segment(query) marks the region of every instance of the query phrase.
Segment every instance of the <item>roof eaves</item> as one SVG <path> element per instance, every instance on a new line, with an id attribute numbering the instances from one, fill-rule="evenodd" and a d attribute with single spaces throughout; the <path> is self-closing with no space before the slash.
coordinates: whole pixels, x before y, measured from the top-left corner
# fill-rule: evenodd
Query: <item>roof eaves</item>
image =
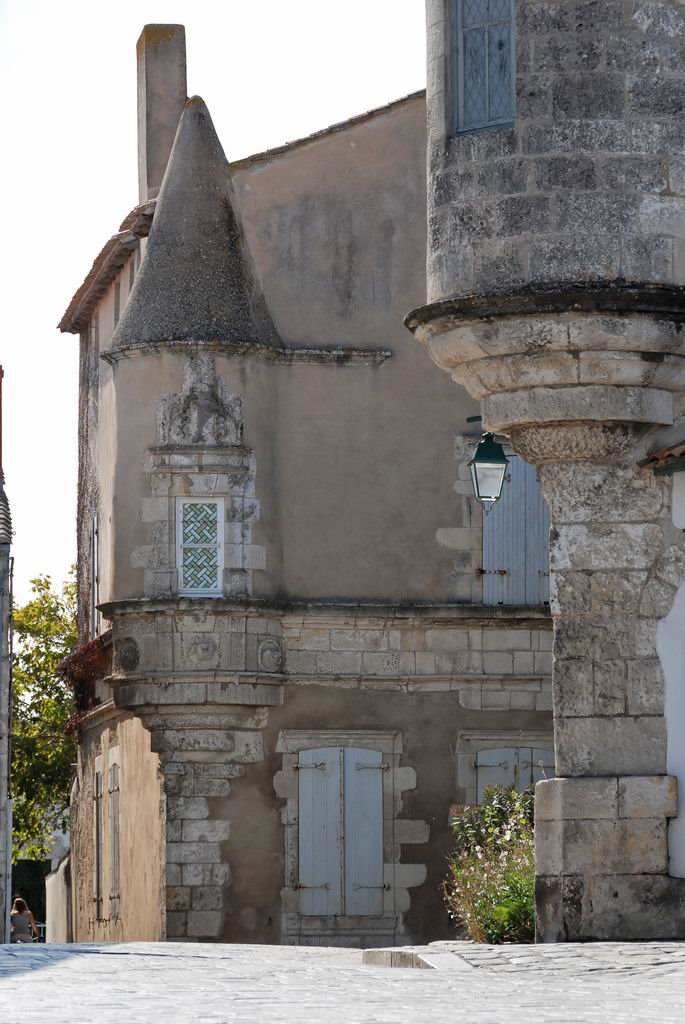
<path id="1" fill-rule="evenodd" d="M 685 439 L 661 448 L 649 453 L 646 458 L 638 464 L 642 467 L 648 467 L 654 470 L 657 475 L 667 475 L 673 472 L 685 469 Z"/>
<path id="2" fill-rule="evenodd" d="M 80 287 L 74 295 L 58 326 L 59 330 L 66 333 L 79 333 L 87 326 L 94 308 L 137 244 L 139 239 L 148 236 L 154 213 L 155 201 L 151 200 L 133 209 L 123 221 L 119 231 L 109 239 L 94 261 L 91 269 Z"/>
<path id="3" fill-rule="evenodd" d="M 240 159 L 231 161 L 230 165 L 231 169 L 241 169 L 282 154 L 287 153 L 295 149 L 315 142 L 330 135 L 338 133 L 383 115 L 414 100 L 425 97 L 425 89 L 422 89 L 388 103 L 329 126 L 303 137 Z"/>

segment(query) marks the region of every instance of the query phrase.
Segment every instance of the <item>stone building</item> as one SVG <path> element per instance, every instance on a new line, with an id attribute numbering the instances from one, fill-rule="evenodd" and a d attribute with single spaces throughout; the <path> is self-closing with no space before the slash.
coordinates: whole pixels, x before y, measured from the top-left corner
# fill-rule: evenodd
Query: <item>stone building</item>
<path id="1" fill-rule="evenodd" d="M 4 476 L 2 468 L 2 398 L 3 370 L 0 366 L 0 912 L 2 916 L 2 942 L 9 942 L 9 914 L 11 895 L 11 864 L 12 830 L 9 772 L 11 662 L 11 632 L 10 628 L 12 585 L 12 560 L 11 555 L 12 529 L 9 503 L 4 488 Z"/>
<path id="2" fill-rule="evenodd" d="M 294 143 L 228 165 L 203 100 L 186 98 L 184 35 L 180 26 L 146 26 L 139 41 L 140 202 L 100 253 L 59 326 L 80 336 L 79 610 L 81 646 L 64 664 L 79 702 L 79 760 L 71 807 L 73 939 L 187 938 L 269 942 L 391 945 L 448 934 L 439 888 L 445 870 L 450 805 L 478 800 L 488 782 L 528 784 L 552 772 L 551 636 L 544 532 L 547 514 L 533 471 L 512 454 L 508 496 L 486 521 L 471 494 L 467 465 L 476 440 L 467 420 L 479 407 L 432 364 L 402 326 L 407 310 L 425 301 L 425 97 L 419 93 Z"/>
<path id="3" fill-rule="evenodd" d="M 507 435 L 518 454 L 537 467 L 551 514 L 551 606 L 554 623 L 554 723 L 557 778 L 540 783 L 537 792 L 538 927 L 541 939 L 642 939 L 685 935 L 685 826 L 682 811 L 683 773 L 685 566 L 683 468 L 684 412 L 683 285 L 685 281 L 685 6 L 677 0 L 581 0 L 565 3 L 548 0 L 428 0 L 428 301 L 408 316 L 407 324 L 438 364 L 480 401 L 485 427 Z"/>

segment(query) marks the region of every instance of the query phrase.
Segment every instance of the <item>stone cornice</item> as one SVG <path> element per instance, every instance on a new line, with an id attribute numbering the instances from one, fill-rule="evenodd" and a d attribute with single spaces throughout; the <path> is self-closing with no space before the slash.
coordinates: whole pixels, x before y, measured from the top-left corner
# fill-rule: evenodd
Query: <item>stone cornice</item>
<path id="1" fill-rule="evenodd" d="M 122 223 L 119 232 L 110 238 L 95 259 L 90 271 L 81 285 L 74 295 L 58 326 L 59 330 L 64 333 L 78 333 L 87 327 L 96 305 L 141 239 L 149 234 L 155 209 L 156 200 L 151 200 L 135 208 Z"/>
<path id="2" fill-rule="evenodd" d="M 78 729 L 81 733 L 102 724 L 105 721 L 113 719 L 121 719 L 127 717 L 131 713 L 125 708 L 121 708 L 116 706 L 113 699 L 109 699 L 84 712 L 79 716 L 78 725 Z"/>
<path id="3" fill-rule="evenodd" d="M 448 326 L 457 321 L 525 315 L 535 315 L 571 312 L 594 314 L 643 314 L 672 319 L 685 319 L 685 290 L 681 287 L 620 281 L 598 281 L 581 283 L 561 284 L 555 288 L 538 288 L 530 286 L 503 294 L 483 294 L 459 297 L 453 296 L 418 307 L 407 314 L 404 320 L 405 325 L 412 333 L 430 325 L 439 330 L 441 322 Z"/>
<path id="4" fill-rule="evenodd" d="M 161 352 L 174 352 L 187 356 L 197 355 L 254 356 L 270 362 L 283 365 L 306 364 L 319 364 L 341 366 L 379 366 L 392 356 L 392 349 L 366 349 L 347 347 L 323 348 L 280 348 L 249 342 L 222 342 L 206 341 L 168 341 L 134 344 L 103 352 L 99 358 L 111 365 L 123 360 Z"/>
<path id="5" fill-rule="evenodd" d="M 125 600 L 106 602 L 97 607 L 108 620 L 121 615 L 203 612 L 241 612 L 247 615 L 298 616 L 336 621 L 343 617 L 356 621 L 419 618 L 427 622 L 449 626 L 455 623 L 481 625 L 493 622 L 502 625 L 511 622 L 523 628 L 528 622 L 537 625 L 551 619 L 548 606 L 499 606 L 447 603 L 398 603 L 341 601 L 321 602 L 292 599 L 280 601 L 261 599 L 227 598 L 133 598 Z"/>

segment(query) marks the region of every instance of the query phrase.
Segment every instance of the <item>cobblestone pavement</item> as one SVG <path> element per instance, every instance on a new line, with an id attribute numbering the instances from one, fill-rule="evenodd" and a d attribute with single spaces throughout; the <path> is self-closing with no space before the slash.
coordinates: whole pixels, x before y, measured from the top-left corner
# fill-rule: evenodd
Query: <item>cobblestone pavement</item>
<path id="1" fill-rule="evenodd" d="M 29 1021 L 39 1024 L 172 1024 L 195 1021 L 211 1024 L 234 1022 L 296 1024 L 391 1024 L 488 1024 L 601 1022 L 605 1024 L 679 1022 L 685 1021 L 685 943 L 480 947 L 457 943 L 437 943 L 420 951 L 439 960 L 437 971 L 365 966 L 359 951 L 312 948 L 187 944 L 132 943 L 66 946 L 0 946 L 0 1019 L 7 1024 Z"/>

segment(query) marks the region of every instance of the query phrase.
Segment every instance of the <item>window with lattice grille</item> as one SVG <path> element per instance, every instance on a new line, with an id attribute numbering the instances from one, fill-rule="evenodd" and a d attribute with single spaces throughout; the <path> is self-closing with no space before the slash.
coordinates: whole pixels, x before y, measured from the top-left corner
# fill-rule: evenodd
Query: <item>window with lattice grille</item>
<path id="1" fill-rule="evenodd" d="M 512 123 L 514 111 L 514 66 L 515 62 L 514 23 L 514 0 L 455 0 L 456 8 L 455 82 L 456 86 L 456 128 L 457 132 Z"/>
<path id="2" fill-rule="evenodd" d="M 223 527 L 224 507 L 223 499 L 179 499 L 177 507 L 177 565 L 179 594 L 186 596 L 221 596 L 223 592 L 224 546 L 224 531 Z"/>

